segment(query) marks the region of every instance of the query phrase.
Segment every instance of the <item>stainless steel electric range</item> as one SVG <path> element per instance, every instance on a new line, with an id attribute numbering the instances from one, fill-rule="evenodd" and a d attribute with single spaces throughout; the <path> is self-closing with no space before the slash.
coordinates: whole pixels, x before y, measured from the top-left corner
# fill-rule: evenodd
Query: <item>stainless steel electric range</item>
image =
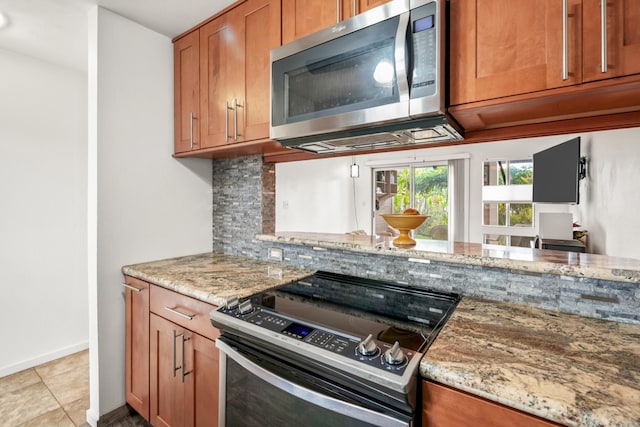
<path id="1" fill-rule="evenodd" d="M 455 294 L 432 291 L 422 287 L 367 279 L 324 272 L 319 272 L 307 278 L 242 300 L 230 298 L 225 306 L 211 312 L 211 322 L 223 332 L 216 345 L 221 350 L 220 375 L 220 426 L 415 426 L 420 412 L 416 407 L 419 362 L 455 307 L 460 297 Z"/>

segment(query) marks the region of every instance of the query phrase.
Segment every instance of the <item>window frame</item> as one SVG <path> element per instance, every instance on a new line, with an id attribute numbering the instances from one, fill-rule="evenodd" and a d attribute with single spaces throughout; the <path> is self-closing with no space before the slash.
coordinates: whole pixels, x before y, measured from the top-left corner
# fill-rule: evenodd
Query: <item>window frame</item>
<path id="1" fill-rule="evenodd" d="M 450 156 L 423 158 L 413 157 L 409 159 L 399 160 L 384 160 L 370 161 L 365 164 L 371 168 L 371 182 L 372 214 L 371 229 L 372 235 L 376 235 L 376 172 L 382 170 L 409 168 L 411 172 L 410 193 L 410 204 L 414 204 L 415 198 L 414 177 L 416 168 L 432 166 L 448 166 L 448 204 L 447 208 L 448 222 L 448 241 L 469 241 L 469 195 L 470 183 L 469 162 L 470 156 L 467 152 Z"/>
<path id="2" fill-rule="evenodd" d="M 482 160 L 481 175 L 481 180 L 482 186 L 481 193 L 480 224 L 482 240 L 483 244 L 508 248 L 511 247 L 521 247 L 512 245 L 512 237 L 524 237 L 534 239 L 537 233 L 535 220 L 536 214 L 536 207 L 532 200 L 533 184 L 510 184 L 510 173 L 506 173 L 506 182 L 503 184 L 489 185 L 485 185 L 485 181 L 486 163 L 492 163 L 503 162 L 507 164 L 506 170 L 510 172 L 510 164 L 513 162 L 530 162 L 533 174 L 533 161 L 532 157 L 517 156 L 519 157 L 510 157 L 486 159 Z M 515 226 L 510 224 L 510 208 L 512 204 L 531 204 L 531 226 Z M 489 225 L 485 224 L 485 205 L 491 203 L 500 204 L 505 203 L 505 225 Z M 505 244 L 487 243 L 487 238 L 492 235 L 505 236 Z"/>

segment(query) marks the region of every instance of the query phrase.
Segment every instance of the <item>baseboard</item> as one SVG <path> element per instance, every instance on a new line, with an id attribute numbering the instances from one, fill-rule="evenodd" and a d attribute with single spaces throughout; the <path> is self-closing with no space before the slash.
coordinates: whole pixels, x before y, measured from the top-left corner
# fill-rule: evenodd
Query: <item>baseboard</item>
<path id="1" fill-rule="evenodd" d="M 0 368 L 0 378 L 31 368 L 74 353 L 85 350 L 89 347 L 89 341 L 84 341 L 68 347 L 67 347 L 23 361 L 19 363 Z"/>
<path id="2" fill-rule="evenodd" d="M 97 427 L 99 418 L 99 414 L 94 410 L 89 408 L 86 412 L 86 422 L 89 426 L 93 427 Z"/>

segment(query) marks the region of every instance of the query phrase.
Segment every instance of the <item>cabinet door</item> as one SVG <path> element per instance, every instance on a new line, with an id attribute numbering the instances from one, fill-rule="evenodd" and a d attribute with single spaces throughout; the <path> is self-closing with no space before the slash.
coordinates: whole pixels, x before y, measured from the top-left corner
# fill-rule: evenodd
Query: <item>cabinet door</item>
<path id="1" fill-rule="evenodd" d="M 236 41 L 236 35 L 231 28 L 226 15 L 222 15 L 200 28 L 200 108 L 201 112 L 200 125 L 201 148 L 205 148 L 219 146 L 229 142 L 230 108 L 229 71 L 233 66 L 228 60 L 233 52 Z"/>
<path id="2" fill-rule="evenodd" d="M 126 402 L 148 421 L 150 404 L 149 383 L 149 284 L 127 276 L 124 282 L 132 288 L 126 288 L 125 294 L 126 350 Z"/>
<path id="3" fill-rule="evenodd" d="M 282 40 L 283 44 L 287 43 L 332 25 L 343 19 L 343 5 L 341 0 L 282 0 Z"/>
<path id="4" fill-rule="evenodd" d="M 581 27 L 580 0 L 569 0 L 567 15 L 567 50 L 563 50 L 563 17 L 562 0 L 535 0 L 524 2 L 517 2 L 509 0 L 450 0 L 450 104 L 455 105 L 537 91 L 580 83 L 581 79 Z M 563 56 L 567 59 L 567 77 L 563 79 Z"/>
<path id="5" fill-rule="evenodd" d="M 233 111 L 234 117 L 233 127 L 235 136 L 236 119 L 239 129 L 236 142 L 269 138 L 270 114 L 270 49 L 281 45 L 280 14 L 280 2 L 267 0 L 250 0 L 234 12 L 233 26 L 239 39 L 244 41 L 244 56 L 238 51 L 233 51 L 238 60 L 233 62 L 237 64 L 234 70 L 233 97 L 243 107 L 237 107 L 237 111 Z"/>
<path id="6" fill-rule="evenodd" d="M 431 427 L 511 427 L 516 426 L 539 427 L 552 427 L 560 425 L 484 399 L 452 388 L 427 381 L 422 381 L 423 409 L 422 421 L 423 425 Z"/>
<path id="7" fill-rule="evenodd" d="M 640 73 L 640 14 L 640 2 L 626 0 L 583 0 L 583 81 L 591 81 Z M 606 5 L 606 20 L 602 21 L 602 4 Z M 606 33 L 606 49 L 603 51 L 602 35 Z M 603 68 L 603 58 L 607 67 Z"/>
<path id="8" fill-rule="evenodd" d="M 191 394 L 186 399 L 190 404 L 188 410 L 188 419 L 193 421 L 193 425 L 197 427 L 217 427 L 218 421 L 219 363 L 219 354 L 214 342 L 193 332 L 190 339 L 185 342 L 188 350 L 187 365 L 189 385 L 186 391 Z"/>
<path id="9" fill-rule="evenodd" d="M 364 12 L 381 5 L 390 1 L 391 0 L 353 0 L 353 2 L 356 6 L 355 12 L 356 14 Z"/>
<path id="10" fill-rule="evenodd" d="M 163 318 L 151 313 L 150 318 L 150 391 L 151 396 L 150 415 L 150 423 L 155 426 L 185 426 L 185 413 L 188 408 L 185 398 L 185 383 L 182 378 L 182 341 L 186 330 Z"/>
<path id="11" fill-rule="evenodd" d="M 199 148 L 200 137 L 199 132 L 199 113 L 200 109 L 199 92 L 200 88 L 199 73 L 199 32 L 196 30 L 176 41 L 174 45 L 174 149 L 176 153 L 188 151 Z"/>

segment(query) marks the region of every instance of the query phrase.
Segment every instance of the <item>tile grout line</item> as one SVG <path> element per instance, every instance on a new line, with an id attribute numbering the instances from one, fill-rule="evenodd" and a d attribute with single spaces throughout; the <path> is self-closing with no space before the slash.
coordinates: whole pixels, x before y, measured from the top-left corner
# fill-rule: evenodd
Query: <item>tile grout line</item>
<path id="1" fill-rule="evenodd" d="M 33 367 L 35 368 L 32 368 L 36 374 L 40 379 L 40 380 L 47 390 L 52 396 L 56 402 L 60 410 L 61 408 L 63 412 L 64 412 L 66 417 L 70 420 L 73 425 L 77 427 L 70 415 L 61 403 L 58 398 L 54 393 L 49 387 L 43 378 L 38 372 L 36 368 L 38 367 Z"/>

